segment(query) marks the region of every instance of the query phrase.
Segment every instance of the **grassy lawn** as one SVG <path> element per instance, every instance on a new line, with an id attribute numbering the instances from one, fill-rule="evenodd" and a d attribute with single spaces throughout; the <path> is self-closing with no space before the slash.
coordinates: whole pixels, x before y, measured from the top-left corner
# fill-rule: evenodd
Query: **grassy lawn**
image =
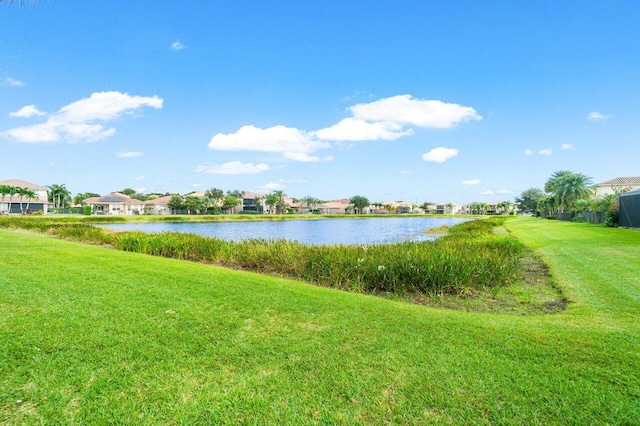
<path id="1" fill-rule="evenodd" d="M 566 311 L 552 315 L 524 316 L 444 310 L 323 288 L 297 282 L 210 266 L 71 243 L 34 234 L 0 229 L 0 424 L 109 424 L 215 424 L 431 424 L 639 424 L 640 416 L 640 232 L 519 217 L 507 222 L 507 229 L 532 248 L 549 265 L 555 282 L 571 301 Z"/>

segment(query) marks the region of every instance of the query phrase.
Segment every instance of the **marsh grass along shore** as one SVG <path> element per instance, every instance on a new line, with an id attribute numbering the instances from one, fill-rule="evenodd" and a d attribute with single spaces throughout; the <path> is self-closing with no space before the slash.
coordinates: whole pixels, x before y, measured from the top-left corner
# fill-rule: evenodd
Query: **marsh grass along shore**
<path id="1" fill-rule="evenodd" d="M 210 263 L 264 273 L 285 276 L 328 287 L 351 291 L 401 295 L 451 295 L 467 297 L 474 294 L 488 292 L 495 294 L 501 288 L 512 284 L 520 278 L 518 264 L 524 248 L 518 241 L 506 235 L 494 235 L 491 229 L 503 224 L 505 218 L 468 222 L 460 224 L 448 229 L 448 234 L 434 241 L 362 246 L 337 245 L 325 246 L 307 245 L 285 240 L 245 240 L 236 242 L 179 233 L 149 234 L 135 231 L 113 232 L 84 223 L 45 221 L 29 218 L 11 218 L 0 221 L 0 226 L 13 226 L 36 230 L 76 241 L 105 244 L 121 250 L 198 262 Z"/>

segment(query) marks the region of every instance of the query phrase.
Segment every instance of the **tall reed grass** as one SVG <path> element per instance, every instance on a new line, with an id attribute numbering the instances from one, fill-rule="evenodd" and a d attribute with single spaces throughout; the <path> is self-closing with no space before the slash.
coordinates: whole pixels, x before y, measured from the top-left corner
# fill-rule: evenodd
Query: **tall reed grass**
<path id="1" fill-rule="evenodd" d="M 295 278 L 319 285 L 357 292 L 406 294 L 410 293 L 470 295 L 484 291 L 496 292 L 502 287 L 511 284 L 519 278 L 518 261 L 524 250 L 523 246 L 513 237 L 492 234 L 492 229 L 504 222 L 504 218 L 470 221 L 452 227 L 447 235 L 434 241 L 422 242 L 409 242 L 387 245 L 351 246 L 343 245 L 317 246 L 282 240 L 266 240 L 258 239 L 235 242 L 180 233 L 148 234 L 136 231 L 114 232 L 86 223 L 52 220 L 48 218 L 0 218 L 0 227 L 29 229 L 77 241 L 108 245 L 121 250 L 184 260 L 209 263 Z"/>

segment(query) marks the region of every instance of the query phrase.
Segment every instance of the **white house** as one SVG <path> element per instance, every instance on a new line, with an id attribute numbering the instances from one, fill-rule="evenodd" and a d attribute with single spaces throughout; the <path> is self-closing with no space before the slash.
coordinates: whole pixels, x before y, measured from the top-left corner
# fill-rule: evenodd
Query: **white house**
<path id="1" fill-rule="evenodd" d="M 118 215 L 127 215 L 140 214 L 145 211 L 145 202 L 132 198 L 125 194 L 115 192 L 104 196 L 87 198 L 81 203 L 91 206 L 93 214 Z"/>
<path id="2" fill-rule="evenodd" d="M 597 184 L 594 186 L 595 190 L 595 198 L 600 198 L 604 195 L 617 193 L 622 192 L 626 192 L 640 188 L 640 177 L 618 177 Z"/>
<path id="3" fill-rule="evenodd" d="M 0 199 L 0 214 L 13 213 L 21 213 L 23 209 L 27 209 L 27 202 L 28 204 L 28 212 L 37 211 L 41 211 L 45 214 L 47 213 L 50 206 L 48 199 L 48 192 L 46 187 L 17 179 L 0 181 L 0 185 L 3 185 L 16 188 L 25 188 L 34 191 L 36 195 L 36 197 L 32 199 L 23 198 L 21 208 L 20 197 L 17 195 L 5 195 L 4 199 Z"/>

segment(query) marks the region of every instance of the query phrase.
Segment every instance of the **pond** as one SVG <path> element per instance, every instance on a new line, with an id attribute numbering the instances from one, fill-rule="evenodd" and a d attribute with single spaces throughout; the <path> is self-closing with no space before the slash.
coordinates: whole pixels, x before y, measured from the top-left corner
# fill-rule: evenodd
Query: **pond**
<path id="1" fill-rule="evenodd" d="M 110 224 L 100 225 L 106 228 L 121 231 L 135 230 L 150 233 L 175 232 L 196 234 L 203 236 L 235 241 L 247 239 L 282 239 L 314 245 L 331 245 L 338 244 L 353 245 L 384 244 L 408 241 L 423 241 L 435 239 L 439 236 L 424 232 L 428 229 L 454 225 L 470 219 L 451 218 L 413 217 L 403 218 L 387 218 L 327 219 L 274 220 L 202 222 L 161 222 Z"/>

